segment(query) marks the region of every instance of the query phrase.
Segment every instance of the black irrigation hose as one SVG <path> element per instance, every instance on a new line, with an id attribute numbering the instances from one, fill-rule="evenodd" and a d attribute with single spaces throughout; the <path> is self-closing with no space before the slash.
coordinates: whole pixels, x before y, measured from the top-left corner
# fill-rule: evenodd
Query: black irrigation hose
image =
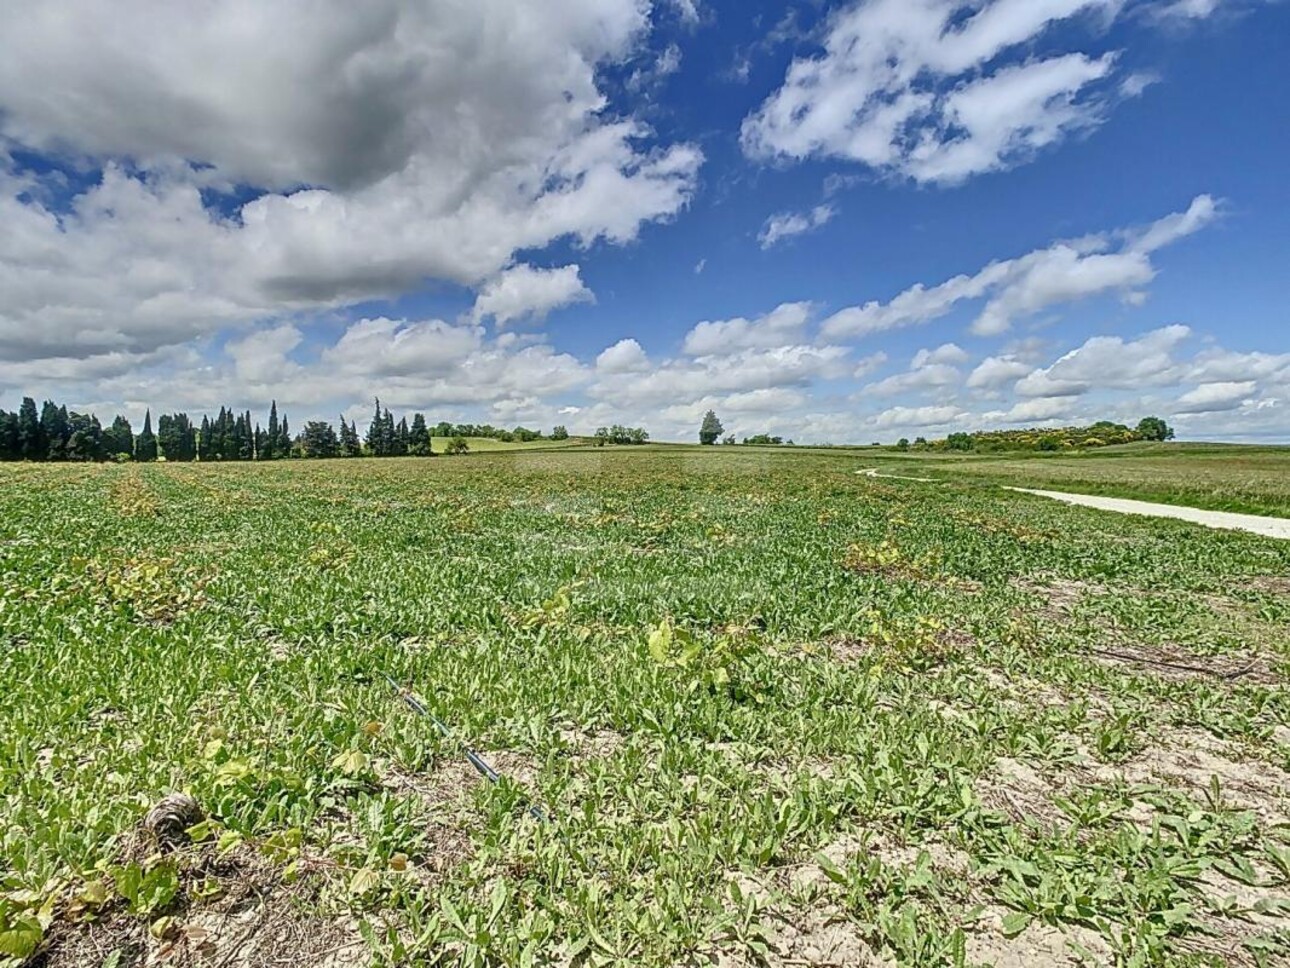
<path id="1" fill-rule="evenodd" d="M 498 784 L 502 778 L 500 774 L 472 749 L 456 737 L 449 727 L 430 711 L 428 707 L 409 690 L 403 687 L 387 673 L 383 675 L 387 681 L 414 712 L 432 722 L 444 738 L 460 747 L 466 758 L 474 768 L 492 784 Z M 535 804 L 530 803 L 528 807 L 529 814 L 540 822 L 546 822 L 550 819 L 547 813 Z"/>

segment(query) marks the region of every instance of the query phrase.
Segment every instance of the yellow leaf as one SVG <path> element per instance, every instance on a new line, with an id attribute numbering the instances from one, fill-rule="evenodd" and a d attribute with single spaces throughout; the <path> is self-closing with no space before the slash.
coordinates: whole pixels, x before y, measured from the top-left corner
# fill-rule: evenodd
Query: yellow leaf
<path id="1" fill-rule="evenodd" d="M 379 884 L 379 878 L 376 872 L 369 868 L 363 868 L 356 872 L 351 880 L 349 887 L 350 892 L 355 895 L 365 895 L 374 889 Z"/>

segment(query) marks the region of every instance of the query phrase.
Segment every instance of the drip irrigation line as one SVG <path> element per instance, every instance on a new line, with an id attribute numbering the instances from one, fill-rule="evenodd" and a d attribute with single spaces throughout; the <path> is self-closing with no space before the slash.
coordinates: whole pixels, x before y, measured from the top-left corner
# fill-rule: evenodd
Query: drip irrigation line
<path id="1" fill-rule="evenodd" d="M 495 786 L 503 777 L 477 753 L 457 737 L 447 725 L 441 720 L 409 689 L 402 686 L 388 674 L 384 674 L 384 679 L 395 689 L 406 704 L 418 715 L 429 719 L 444 738 L 459 747 L 472 767 Z M 527 813 L 540 822 L 548 822 L 550 818 L 546 812 L 536 804 L 530 802 Z"/>
<path id="2" fill-rule="evenodd" d="M 1151 665 L 1199 674 L 1225 680 L 1236 680 L 1254 671 L 1258 664 L 1258 659 L 1237 671 L 1221 672 L 1199 666 L 1146 656 L 1125 653 L 1100 647 L 1089 647 L 1093 654 L 1119 661 L 1144 665 Z"/>

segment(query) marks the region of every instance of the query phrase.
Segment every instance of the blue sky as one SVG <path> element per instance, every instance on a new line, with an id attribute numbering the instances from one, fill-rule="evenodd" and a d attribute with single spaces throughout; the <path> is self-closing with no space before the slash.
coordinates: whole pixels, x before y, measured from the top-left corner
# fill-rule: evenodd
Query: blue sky
<path id="1" fill-rule="evenodd" d="M 1279 45 L 1290 33 L 1290 4 L 1264 0 L 871 0 L 848 3 L 726 3 L 709 0 L 553 0 L 540 11 L 518 0 L 381 0 L 368 4 L 228 1 L 193 10 L 136 0 L 105 8 L 88 0 L 52 0 L 11 13 L 0 46 L 0 330 L 0 407 L 29 394 L 138 419 L 144 410 L 265 409 L 273 398 L 294 418 L 369 415 L 372 397 L 433 418 L 590 430 L 615 422 L 646 426 L 657 439 L 690 439 L 710 406 L 736 435 L 771 432 L 806 442 L 868 442 L 970 429 L 1166 416 L 1183 437 L 1290 441 L 1290 304 L 1287 74 Z"/>

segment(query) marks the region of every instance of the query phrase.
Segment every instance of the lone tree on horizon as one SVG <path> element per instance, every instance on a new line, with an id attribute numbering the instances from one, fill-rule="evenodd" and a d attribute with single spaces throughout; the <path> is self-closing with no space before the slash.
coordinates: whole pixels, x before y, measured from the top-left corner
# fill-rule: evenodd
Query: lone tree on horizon
<path id="1" fill-rule="evenodd" d="M 714 411 L 710 409 L 705 415 L 699 433 L 699 438 L 701 445 L 715 445 L 723 432 L 724 428 Z"/>
<path id="2" fill-rule="evenodd" d="M 1163 419 L 1153 416 L 1142 418 L 1136 429 L 1137 434 L 1144 440 L 1151 441 L 1166 441 L 1174 439 L 1174 431 Z"/>

